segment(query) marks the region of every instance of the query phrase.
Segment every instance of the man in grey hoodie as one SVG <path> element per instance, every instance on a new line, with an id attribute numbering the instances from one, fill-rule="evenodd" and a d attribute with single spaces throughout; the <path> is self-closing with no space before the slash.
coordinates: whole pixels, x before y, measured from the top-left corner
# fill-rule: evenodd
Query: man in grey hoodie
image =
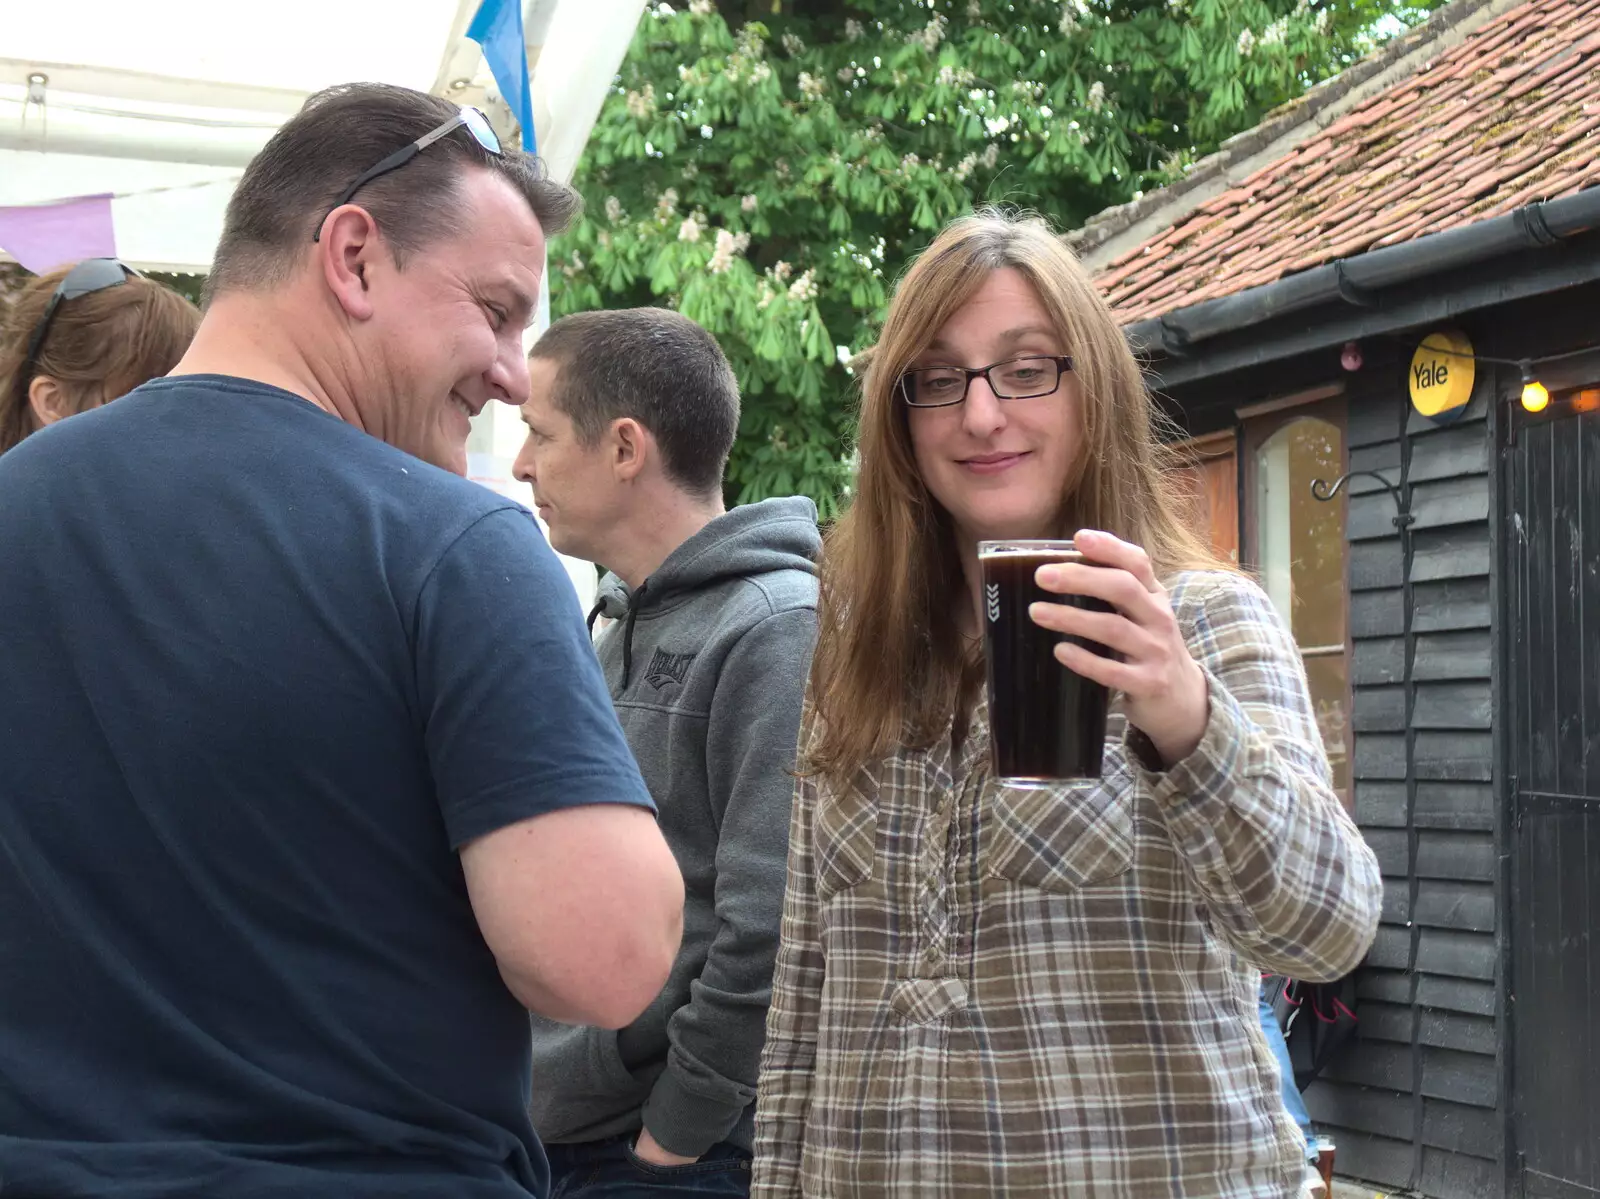
<path id="1" fill-rule="evenodd" d="M 550 1155 L 554 1199 L 748 1194 L 755 1093 L 784 889 L 793 762 L 805 681 L 816 632 L 816 507 L 806 498 L 773 499 L 724 512 L 721 481 L 740 417 L 736 380 L 714 337 L 692 322 L 665 309 L 581 313 L 556 322 L 537 342 L 530 358 L 531 395 L 522 412 L 529 436 L 516 465 L 517 477 L 531 484 L 555 549 L 608 567 L 591 620 L 607 618 L 596 646 L 622 726 L 660 813 L 660 826 L 686 878 L 683 944 L 665 988 L 642 1018 L 619 1032 L 533 1019 L 534 1124 Z"/>

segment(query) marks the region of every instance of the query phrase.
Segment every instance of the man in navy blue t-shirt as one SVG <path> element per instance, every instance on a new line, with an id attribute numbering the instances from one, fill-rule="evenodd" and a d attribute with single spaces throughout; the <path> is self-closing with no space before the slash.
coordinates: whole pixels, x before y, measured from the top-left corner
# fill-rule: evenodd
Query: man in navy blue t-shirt
<path id="1" fill-rule="evenodd" d="M 39 1196 L 504 1198 L 546 1193 L 548 1169 L 528 1121 L 529 1009 L 559 1020 L 622 1027 L 658 993 L 679 943 L 683 886 L 615 717 L 569 581 L 527 511 L 463 479 L 468 417 L 492 399 L 522 403 L 529 384 L 520 341 L 538 290 L 545 237 L 573 214 L 572 194 L 496 139 L 478 114 L 405 89 L 355 84 L 313 97 L 249 167 L 230 206 L 202 329 L 173 376 L 43 431 L 0 459 L 0 1194 Z"/>

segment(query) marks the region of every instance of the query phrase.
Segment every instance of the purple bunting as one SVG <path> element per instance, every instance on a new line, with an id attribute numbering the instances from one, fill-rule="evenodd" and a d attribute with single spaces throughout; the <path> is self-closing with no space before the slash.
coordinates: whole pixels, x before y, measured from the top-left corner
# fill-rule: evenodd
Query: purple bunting
<path id="1" fill-rule="evenodd" d="M 29 271 L 40 274 L 67 263 L 91 257 L 113 257 L 116 252 L 110 193 L 35 205 L 0 207 L 0 247 Z"/>

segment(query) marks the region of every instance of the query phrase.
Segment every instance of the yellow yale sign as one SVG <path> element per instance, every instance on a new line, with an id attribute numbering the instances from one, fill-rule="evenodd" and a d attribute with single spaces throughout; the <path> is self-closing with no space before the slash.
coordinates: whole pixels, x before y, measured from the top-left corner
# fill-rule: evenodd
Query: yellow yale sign
<path id="1" fill-rule="evenodd" d="M 1460 415 L 1471 398 L 1475 375 L 1472 344 L 1460 331 L 1449 330 L 1432 333 L 1423 339 L 1411 361 L 1408 383 L 1411 401 L 1418 413 L 1435 420 L 1448 420 Z"/>

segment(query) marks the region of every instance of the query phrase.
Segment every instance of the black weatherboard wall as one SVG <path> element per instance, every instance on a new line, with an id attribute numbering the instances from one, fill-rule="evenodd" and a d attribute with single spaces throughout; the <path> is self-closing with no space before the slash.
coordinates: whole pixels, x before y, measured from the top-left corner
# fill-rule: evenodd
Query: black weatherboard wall
<path id="1" fill-rule="evenodd" d="M 1234 411 L 1282 396 L 1326 394 L 1328 384 L 1342 383 L 1349 471 L 1373 470 L 1395 484 L 1414 521 L 1406 531 L 1395 527 L 1396 500 L 1368 477 L 1350 480 L 1346 513 L 1354 813 L 1381 864 L 1386 888 L 1382 923 L 1368 962 L 1357 971 L 1359 1032 L 1305 1095 L 1313 1120 L 1336 1141 L 1339 1174 L 1442 1199 L 1505 1196 L 1504 1022 L 1501 858 L 1494 721 L 1498 597 L 1494 537 L 1496 395 L 1513 385 L 1505 369 L 1478 363 L 1472 400 L 1457 420 L 1437 424 L 1412 411 L 1406 389 L 1408 360 L 1427 328 L 1363 340 L 1364 367 L 1352 374 L 1339 370 L 1337 345 L 1233 374 L 1217 373 L 1164 391 L 1175 413 L 1193 436 L 1239 426 Z M 1509 352 L 1482 344 L 1483 328 L 1471 320 L 1458 322 L 1481 352 Z"/>
<path id="2" fill-rule="evenodd" d="M 1251 319 L 1186 337 L 1185 309 L 1141 345 L 1157 392 L 1192 438 L 1232 429 L 1242 453 L 1287 412 L 1331 413 L 1343 403 L 1349 471 L 1376 471 L 1397 485 L 1411 525 L 1397 529 L 1395 499 L 1381 483 L 1355 477 L 1345 490 L 1353 811 L 1385 874 L 1385 901 L 1378 938 L 1357 976 L 1359 1031 L 1305 1094 L 1313 1119 L 1336 1140 L 1338 1174 L 1439 1199 L 1600 1199 L 1600 884 L 1600 532 L 1600 224 L 1542 248 L 1441 267 L 1374 292 L 1345 286 L 1337 304 L 1284 308 L 1273 283 L 1235 300 Z M 1479 356 L 1471 400 L 1458 419 L 1438 423 L 1413 412 L 1405 385 L 1412 352 L 1427 334 L 1452 327 L 1467 334 Z M 1548 411 L 1529 415 L 1519 406 L 1523 363 L 1551 392 Z M 1251 464 L 1241 460 L 1239 502 L 1249 543 Z M 1342 345 L 1358 343 L 1358 369 L 1342 369 Z"/>
<path id="3" fill-rule="evenodd" d="M 1348 466 L 1397 480 L 1414 521 L 1408 531 L 1395 528 L 1395 499 L 1372 480 L 1353 479 L 1348 513 L 1352 711 L 1356 818 L 1381 862 L 1386 887 L 1383 923 L 1358 985 L 1361 1037 L 1305 1095 L 1312 1117 L 1337 1140 L 1339 1173 L 1446 1197 L 1502 1194 L 1497 919 L 1493 712 L 1491 401 L 1497 386 L 1493 368 L 1479 366 L 1471 403 L 1458 420 L 1438 425 L 1410 410 L 1401 374 L 1392 368 L 1353 378 L 1348 394 Z"/>

